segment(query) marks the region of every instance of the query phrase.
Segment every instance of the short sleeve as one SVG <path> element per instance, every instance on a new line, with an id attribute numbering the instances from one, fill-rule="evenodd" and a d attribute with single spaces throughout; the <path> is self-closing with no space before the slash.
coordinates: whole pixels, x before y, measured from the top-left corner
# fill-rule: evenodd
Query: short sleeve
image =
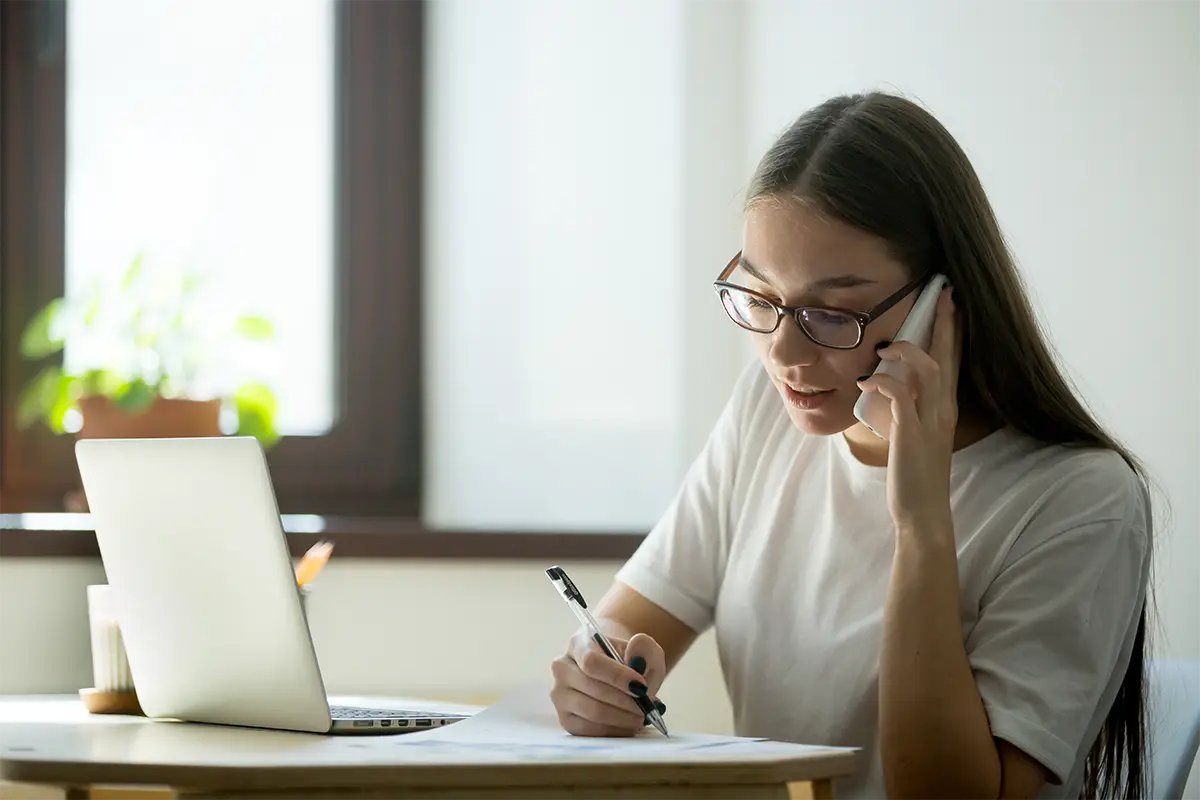
<path id="1" fill-rule="evenodd" d="M 1060 784 L 1068 781 L 1078 758 L 1090 747 L 1099 719 L 1106 714 L 1130 659 L 1136 628 L 1143 607 L 1149 571 L 1150 537 L 1149 499 L 1136 474 L 1114 453 L 1091 453 L 1053 486 L 1045 503 L 1030 512 L 1028 525 L 1016 540 L 981 602 L 980 616 L 965 645 L 994 736 L 1006 740 L 1043 764 Z"/>
<path id="2" fill-rule="evenodd" d="M 723 578 L 728 551 L 729 511 L 744 419 L 764 368 L 756 362 L 744 371 L 700 454 L 690 466 L 678 491 L 665 512 L 635 553 L 617 574 L 616 580 L 628 586 L 668 612 L 696 632 L 703 632 L 712 624 L 718 592 Z"/>

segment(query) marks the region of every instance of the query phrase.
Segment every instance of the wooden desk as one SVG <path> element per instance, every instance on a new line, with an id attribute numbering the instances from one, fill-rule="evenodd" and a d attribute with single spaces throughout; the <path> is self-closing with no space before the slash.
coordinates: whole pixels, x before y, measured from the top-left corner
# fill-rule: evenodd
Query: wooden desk
<path id="1" fill-rule="evenodd" d="M 669 761 L 623 760 L 583 756 L 536 761 L 506 752 L 486 751 L 469 761 L 437 755 L 437 749 L 396 747 L 395 736 L 338 737 L 157 721 L 136 717 L 92 717 L 72 697 L 0 698 L 0 779 L 15 784 L 58 787 L 67 798 L 88 798 L 89 787 L 112 785 L 170 788 L 180 795 L 193 798 L 399 798 L 788 798 L 788 783 L 809 780 L 813 798 L 833 797 L 830 779 L 851 774 L 856 762 L 854 752 L 780 748 L 768 755 L 722 757 L 718 754 L 673 756 Z M 392 707 L 430 707 L 428 702 L 390 699 Z M 380 704 L 381 698 L 335 698 L 337 702 Z"/>

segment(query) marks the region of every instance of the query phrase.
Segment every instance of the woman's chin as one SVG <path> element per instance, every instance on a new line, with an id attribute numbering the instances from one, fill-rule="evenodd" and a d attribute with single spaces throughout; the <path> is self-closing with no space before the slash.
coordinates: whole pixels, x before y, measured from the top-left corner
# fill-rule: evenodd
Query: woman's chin
<path id="1" fill-rule="evenodd" d="M 801 409 L 789 405 L 787 409 L 788 414 L 794 425 L 802 432 L 810 435 L 827 436 L 841 433 L 854 426 L 858 422 L 853 413 L 853 409 L 825 408 L 810 410 Z"/>

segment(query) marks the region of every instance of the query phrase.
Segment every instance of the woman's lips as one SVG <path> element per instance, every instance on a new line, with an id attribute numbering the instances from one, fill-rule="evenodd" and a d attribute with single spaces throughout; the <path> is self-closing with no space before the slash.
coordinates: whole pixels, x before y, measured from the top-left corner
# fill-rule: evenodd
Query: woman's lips
<path id="1" fill-rule="evenodd" d="M 801 391 L 785 383 L 783 385 L 786 398 L 791 405 L 802 410 L 813 410 L 819 408 L 829 400 L 835 390 L 816 390 L 806 387 Z"/>

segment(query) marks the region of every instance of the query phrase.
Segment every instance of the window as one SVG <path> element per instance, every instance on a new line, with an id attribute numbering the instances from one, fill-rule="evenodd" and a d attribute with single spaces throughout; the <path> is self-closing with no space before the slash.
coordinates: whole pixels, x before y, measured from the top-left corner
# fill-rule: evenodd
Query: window
<path id="1" fill-rule="evenodd" d="M 15 399 L 35 368 L 16 354 L 20 332 L 35 311 L 70 285 L 131 258 L 131 250 L 146 248 L 164 259 L 187 259 L 248 283 L 277 320 L 287 373 L 298 377 L 280 388 L 281 424 L 291 434 L 268 454 L 281 508 L 285 513 L 416 515 L 421 467 L 420 310 L 422 3 L 290 3 L 286 22 L 264 4 L 202 4 L 161 13 L 162 3 L 78 4 L 21 1 L 0 3 L 0 373 L 0 504 L 4 511 L 55 511 L 78 481 L 70 438 L 15 426 Z M 211 87 L 235 74 L 240 91 L 214 102 Z M 271 62 L 242 55 L 253 47 L 273 49 Z M 253 141 L 271 139 L 270 153 L 253 152 Z M 135 62 L 140 58 L 163 65 L 151 74 Z M 188 129 L 199 121 L 211 127 L 200 136 Z M 242 195 L 230 189 L 235 172 Z"/>
<path id="2" fill-rule="evenodd" d="M 262 314 L 276 330 L 271 359 L 255 358 L 255 375 L 273 387 L 279 402 L 278 428 L 286 435 L 319 436 L 330 432 L 335 417 L 333 375 L 333 148 L 334 6 L 331 1 L 255 0 L 233 15 L 225 3 L 164 4 L 155 0 L 107 0 L 67 4 L 66 281 L 69 293 L 84 290 L 92 281 L 117 282 L 137 255 L 160 269 L 192 268 L 232 312 Z"/>

